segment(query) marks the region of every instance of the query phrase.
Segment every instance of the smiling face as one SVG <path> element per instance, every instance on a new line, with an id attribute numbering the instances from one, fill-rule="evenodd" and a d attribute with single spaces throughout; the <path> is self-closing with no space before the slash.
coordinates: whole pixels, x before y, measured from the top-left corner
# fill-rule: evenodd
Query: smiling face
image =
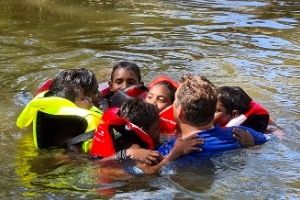
<path id="1" fill-rule="evenodd" d="M 166 86 L 159 84 L 155 85 L 149 90 L 149 91 L 145 99 L 146 102 L 154 105 L 161 111 L 168 106 L 172 104 L 171 96 L 171 92 L 170 91 Z"/>
<path id="2" fill-rule="evenodd" d="M 115 70 L 113 73 L 112 79 L 109 83 L 111 91 L 113 91 L 122 90 L 134 85 L 140 84 L 140 83 L 139 79 L 134 71 L 127 69 L 122 68 Z"/>

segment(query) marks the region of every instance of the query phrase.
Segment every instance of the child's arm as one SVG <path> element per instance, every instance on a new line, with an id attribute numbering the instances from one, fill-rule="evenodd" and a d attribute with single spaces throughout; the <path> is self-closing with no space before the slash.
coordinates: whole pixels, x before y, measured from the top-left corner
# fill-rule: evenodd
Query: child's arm
<path id="1" fill-rule="evenodd" d="M 235 128 L 232 129 L 233 135 L 233 136 L 237 141 L 238 139 L 238 141 L 242 147 L 251 147 L 255 145 L 254 140 L 254 139 L 250 133 L 243 129 L 235 127 Z"/>
<path id="2" fill-rule="evenodd" d="M 137 164 L 137 167 L 141 169 L 144 173 L 148 175 L 153 174 L 157 174 L 162 167 L 173 161 L 179 157 L 183 155 L 185 155 L 194 151 L 201 151 L 201 148 L 198 146 L 203 144 L 204 140 L 201 138 L 199 138 L 197 134 L 194 134 L 184 139 L 180 138 L 177 138 L 173 147 L 170 152 L 162 161 L 155 165 L 150 166 L 140 163 Z"/>
<path id="3" fill-rule="evenodd" d="M 266 142 L 267 140 L 263 133 L 259 132 L 247 127 L 234 127 L 232 130 L 234 136 L 239 142 L 243 147 L 253 147 L 251 146 L 262 144 Z"/>
<path id="4" fill-rule="evenodd" d="M 275 122 L 271 117 L 269 120 L 269 122 L 268 126 L 265 132 L 265 134 L 272 134 L 278 137 L 278 138 L 282 138 L 285 134 L 282 127 Z"/>
<path id="5" fill-rule="evenodd" d="M 135 144 L 126 149 L 123 149 L 114 154 L 114 155 L 106 157 L 101 159 L 101 163 L 102 162 L 117 160 L 122 161 L 122 160 L 130 159 L 141 162 L 147 164 L 151 165 L 156 164 L 160 161 L 161 161 L 162 158 L 158 151 L 155 151 L 141 148 L 139 145 Z"/>
<path id="6" fill-rule="evenodd" d="M 139 161 L 146 164 L 150 165 L 157 164 L 162 158 L 158 151 L 155 151 L 142 148 L 139 145 L 135 144 L 130 147 L 131 148 L 126 149 L 126 156 L 134 160 Z"/>

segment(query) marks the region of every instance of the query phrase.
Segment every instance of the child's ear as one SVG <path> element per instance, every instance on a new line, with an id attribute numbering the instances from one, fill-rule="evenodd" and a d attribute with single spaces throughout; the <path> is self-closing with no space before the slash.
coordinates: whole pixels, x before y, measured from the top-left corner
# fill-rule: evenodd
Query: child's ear
<path id="1" fill-rule="evenodd" d="M 179 121 L 183 121 L 185 118 L 185 114 L 184 110 L 183 110 L 181 105 L 177 105 L 180 107 L 178 107 L 178 111 L 177 116 L 178 114 L 177 118 L 181 120 Z"/>
<path id="2" fill-rule="evenodd" d="M 232 113 L 232 117 L 235 118 L 239 116 L 240 114 L 238 110 L 233 110 Z"/>
<path id="3" fill-rule="evenodd" d="M 112 87 L 112 82 L 110 81 L 108 81 L 108 84 L 111 89 Z"/>

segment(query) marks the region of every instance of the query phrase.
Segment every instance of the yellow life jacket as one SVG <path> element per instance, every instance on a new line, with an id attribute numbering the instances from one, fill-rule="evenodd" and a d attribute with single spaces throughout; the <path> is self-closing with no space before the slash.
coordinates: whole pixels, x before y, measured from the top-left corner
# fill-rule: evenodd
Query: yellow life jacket
<path id="1" fill-rule="evenodd" d="M 59 146 L 57 147 L 62 146 L 67 140 L 75 137 L 83 133 L 88 132 L 93 130 L 97 127 L 100 122 L 102 116 L 102 112 L 98 108 L 94 107 L 89 110 L 81 108 L 77 106 L 72 102 L 66 99 L 58 97 L 43 97 L 46 92 L 42 92 L 29 102 L 23 110 L 19 116 L 16 123 L 19 128 L 24 128 L 33 123 L 33 135 L 35 147 L 39 149 Z M 89 150 L 90 142 L 84 142 L 82 147 L 85 153 Z"/>

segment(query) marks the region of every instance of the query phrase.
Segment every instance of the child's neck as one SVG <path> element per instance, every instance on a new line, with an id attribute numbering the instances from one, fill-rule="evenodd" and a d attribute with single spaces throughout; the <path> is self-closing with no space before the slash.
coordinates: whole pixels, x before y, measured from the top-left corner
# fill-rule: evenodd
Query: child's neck
<path id="1" fill-rule="evenodd" d="M 180 126 L 182 135 L 182 138 L 185 138 L 196 133 L 200 133 L 199 132 L 207 130 L 213 128 L 213 121 L 212 121 L 209 123 L 204 125 L 198 126 L 192 126 L 187 124 L 183 124 Z"/>

